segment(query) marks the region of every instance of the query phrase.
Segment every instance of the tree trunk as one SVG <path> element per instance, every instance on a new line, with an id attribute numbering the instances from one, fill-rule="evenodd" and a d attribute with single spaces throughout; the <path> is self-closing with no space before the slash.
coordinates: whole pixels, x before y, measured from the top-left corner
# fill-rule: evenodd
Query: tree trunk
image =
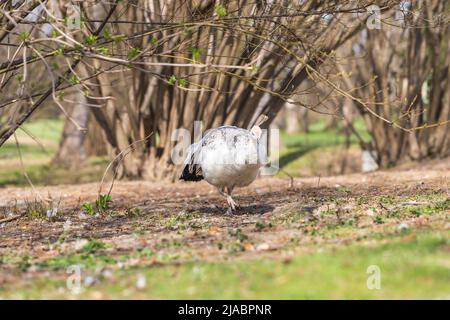
<path id="1" fill-rule="evenodd" d="M 420 1 L 414 3 L 415 14 L 405 18 L 406 27 L 385 25 L 379 30 L 367 30 L 366 36 L 359 39 L 363 52 L 359 54 L 361 58 L 352 65 L 353 83 L 346 83 L 347 89 L 356 91 L 363 99 L 354 103 L 362 115 L 372 139 L 370 150 L 376 157 L 379 167 L 390 167 L 405 161 L 419 161 L 431 158 L 442 158 L 450 155 L 449 139 L 450 127 L 450 25 L 443 23 L 435 26 L 435 17 L 449 8 L 449 3 L 436 0 L 425 2 Z"/>
<path id="2" fill-rule="evenodd" d="M 58 151 L 52 161 L 52 164 L 65 167 L 72 168 L 80 166 L 85 160 L 87 156 L 85 148 L 85 143 L 86 133 L 80 130 L 78 130 L 71 120 L 66 119 Z M 89 120 L 89 108 L 85 105 L 86 100 L 82 93 L 76 93 L 77 102 L 72 109 L 70 116 L 80 127 L 87 128 Z"/>

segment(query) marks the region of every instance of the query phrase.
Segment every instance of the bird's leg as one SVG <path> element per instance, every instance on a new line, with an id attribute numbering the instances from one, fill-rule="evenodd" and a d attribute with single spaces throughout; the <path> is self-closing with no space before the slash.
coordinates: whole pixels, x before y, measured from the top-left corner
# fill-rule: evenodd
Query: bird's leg
<path id="1" fill-rule="evenodd" d="M 234 210 L 235 212 L 235 207 L 233 205 L 230 201 L 231 197 L 229 196 L 227 196 L 227 202 L 229 207 L 228 208 L 226 213 L 231 215 L 231 213 L 232 215 Z"/>
<path id="2" fill-rule="evenodd" d="M 220 194 L 225 197 L 226 197 L 229 195 L 225 192 L 225 188 L 223 187 L 218 188 L 220 187 L 217 188 L 217 189 Z"/>
<path id="3" fill-rule="evenodd" d="M 232 199 L 231 195 L 227 195 L 227 202 L 231 208 L 233 212 L 234 211 L 236 210 L 236 202 Z"/>
<path id="4" fill-rule="evenodd" d="M 223 196 L 226 198 L 228 206 L 229 206 L 227 210 L 227 214 L 232 214 L 232 213 L 235 209 L 235 202 L 233 205 L 230 201 L 230 198 L 232 202 L 232 200 L 231 196 L 228 193 L 228 189 L 225 189 L 225 187 L 220 187 L 222 188 L 217 188 L 218 192 Z"/>
<path id="5" fill-rule="evenodd" d="M 233 200 L 232 195 L 233 188 L 228 188 L 227 186 L 226 190 L 227 196 L 227 201 L 229 205 L 229 207 L 228 211 L 236 211 L 236 208 L 240 206 Z"/>

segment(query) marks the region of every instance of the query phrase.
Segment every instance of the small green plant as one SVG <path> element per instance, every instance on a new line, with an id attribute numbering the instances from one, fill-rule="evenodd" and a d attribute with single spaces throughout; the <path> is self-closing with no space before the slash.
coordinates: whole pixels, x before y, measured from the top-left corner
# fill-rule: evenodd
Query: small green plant
<path id="1" fill-rule="evenodd" d="M 360 196 L 362 197 L 358 197 L 356 201 L 357 204 L 360 205 L 368 204 L 369 200 L 369 198 L 365 196 Z"/>
<path id="2" fill-rule="evenodd" d="M 140 257 L 151 257 L 155 255 L 155 254 L 151 249 L 147 248 L 140 248 L 139 250 L 138 248 L 137 256 Z"/>
<path id="3" fill-rule="evenodd" d="M 70 77 L 70 79 L 69 80 L 72 85 L 80 84 L 81 83 L 78 77 L 74 74 Z"/>
<path id="4" fill-rule="evenodd" d="M 57 93 L 57 98 L 59 99 L 63 99 L 65 95 L 65 91 L 61 91 Z"/>
<path id="5" fill-rule="evenodd" d="M 383 224 L 384 222 L 384 221 L 381 215 L 377 215 L 374 219 L 374 221 L 373 219 L 374 223 L 379 224 Z"/>
<path id="6" fill-rule="evenodd" d="M 255 229 L 258 231 L 261 231 L 267 228 L 271 228 L 272 227 L 272 223 L 270 222 L 266 224 L 264 221 L 257 221 L 255 225 Z"/>
<path id="7" fill-rule="evenodd" d="M 189 82 L 185 79 L 180 79 L 178 82 L 180 87 L 185 88 L 187 87 L 188 83 Z"/>
<path id="8" fill-rule="evenodd" d="M 436 210 L 438 212 L 450 209 L 450 198 L 448 198 L 444 200 L 435 204 L 434 206 Z"/>
<path id="9" fill-rule="evenodd" d="M 215 6 L 215 13 L 216 13 L 218 17 L 222 18 L 228 15 L 227 10 L 223 4 L 219 4 Z"/>
<path id="10" fill-rule="evenodd" d="M 88 45 L 94 45 L 98 39 L 98 36 L 92 35 L 90 35 L 85 38 L 85 43 Z"/>
<path id="11" fill-rule="evenodd" d="M 168 79 L 167 81 L 169 85 L 174 85 L 176 83 L 177 79 L 178 78 L 174 75 L 171 75 Z"/>
<path id="12" fill-rule="evenodd" d="M 103 38 L 106 40 L 111 40 L 112 38 L 111 32 L 110 32 L 109 28 L 104 28 L 103 34 Z"/>
<path id="13" fill-rule="evenodd" d="M 93 240 L 90 241 L 80 249 L 80 253 L 89 254 L 93 254 L 100 250 L 104 250 L 104 249 L 108 248 L 108 245 L 102 241 L 93 239 L 95 240 Z"/>
<path id="14" fill-rule="evenodd" d="M 183 229 L 187 228 L 191 225 L 188 222 L 193 218 L 192 214 L 184 212 L 182 212 L 177 214 L 170 217 L 165 223 L 166 227 L 170 228 L 174 228 Z"/>
<path id="15" fill-rule="evenodd" d="M 109 55 L 109 49 L 110 48 L 106 47 L 102 46 L 104 47 L 99 47 L 98 50 L 98 52 L 102 54 L 103 55 Z"/>
<path id="16" fill-rule="evenodd" d="M 261 68 L 257 65 L 253 64 L 251 67 L 251 72 L 254 74 L 258 73 L 260 69 Z"/>
<path id="17" fill-rule="evenodd" d="M 20 261 L 19 262 L 19 268 L 22 272 L 26 272 L 31 266 L 30 260 L 31 260 L 30 256 L 26 255 L 24 256 L 22 256 Z"/>
<path id="18" fill-rule="evenodd" d="M 22 41 L 26 41 L 29 37 L 30 36 L 29 32 L 25 31 L 21 31 L 23 32 L 20 32 L 19 36 L 21 40 Z"/>
<path id="19" fill-rule="evenodd" d="M 195 63 L 199 62 L 202 53 L 202 49 L 195 47 L 191 48 L 190 49 L 190 53 L 191 51 L 193 63 Z"/>
<path id="20" fill-rule="evenodd" d="M 33 201 L 25 201 L 26 213 L 26 215 L 32 218 L 39 219 L 45 218 L 47 215 L 48 206 L 42 201 L 36 199 Z"/>
<path id="21" fill-rule="evenodd" d="M 141 210 L 138 208 L 127 208 L 125 212 L 127 216 L 135 216 L 135 217 L 140 215 L 141 214 Z"/>
<path id="22" fill-rule="evenodd" d="M 228 231 L 229 235 L 236 238 L 239 242 L 243 242 L 248 239 L 248 236 L 244 234 L 240 228 L 236 228 L 238 229 L 232 229 Z"/>
<path id="23" fill-rule="evenodd" d="M 133 47 L 128 50 L 127 56 L 129 60 L 133 60 L 135 58 L 139 55 L 141 51 L 137 48 L 136 48 Z"/>
<path id="24" fill-rule="evenodd" d="M 94 215 L 98 213 L 104 212 L 110 208 L 110 204 L 112 201 L 112 197 L 108 194 L 106 195 L 99 195 L 98 199 L 95 202 L 95 204 L 87 202 L 81 205 L 81 209 L 90 215 Z"/>
<path id="25" fill-rule="evenodd" d="M 110 204 L 112 201 L 112 197 L 108 194 L 106 195 L 99 195 L 99 197 L 96 201 L 96 206 L 97 210 L 102 211 L 109 209 L 110 205 Z"/>
<path id="26" fill-rule="evenodd" d="M 379 202 L 383 204 L 390 205 L 394 204 L 395 200 L 394 202 L 395 198 L 394 197 L 389 195 L 385 196 L 384 195 L 379 197 Z"/>
<path id="27" fill-rule="evenodd" d="M 90 215 L 94 215 L 95 213 L 95 208 L 93 204 L 91 203 L 84 203 L 83 205 L 82 203 L 81 209 L 85 211 L 86 213 Z"/>
<path id="28" fill-rule="evenodd" d="M 122 35 L 115 35 L 117 36 L 113 36 L 112 39 L 115 44 L 118 44 L 124 41 L 125 37 Z"/>
<path id="29" fill-rule="evenodd" d="M 336 188 L 337 191 L 342 193 L 349 194 L 351 193 L 351 189 L 349 187 L 341 186 Z"/>

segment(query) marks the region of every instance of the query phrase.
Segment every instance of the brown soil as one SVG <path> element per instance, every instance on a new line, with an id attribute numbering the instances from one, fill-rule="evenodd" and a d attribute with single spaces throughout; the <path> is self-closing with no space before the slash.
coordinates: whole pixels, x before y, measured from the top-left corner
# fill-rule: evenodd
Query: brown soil
<path id="1" fill-rule="evenodd" d="M 186 261 L 212 261 L 220 259 L 251 259 L 263 256 L 284 259 L 292 255 L 292 251 L 309 250 L 313 244 L 351 243 L 361 239 L 370 240 L 372 235 L 386 231 L 386 226 L 391 226 L 392 233 L 400 222 L 407 222 L 411 227 L 424 228 L 449 228 L 445 213 L 434 216 L 418 216 L 406 213 L 394 217 L 391 213 L 405 206 L 431 204 L 434 200 L 426 200 L 428 195 L 449 196 L 450 176 L 450 165 L 448 161 L 437 161 L 424 166 L 365 174 L 358 174 L 321 178 L 296 178 L 292 187 L 289 180 L 276 178 L 259 179 L 250 186 L 236 192 L 235 198 L 242 206 L 235 215 L 225 215 L 225 201 L 207 182 L 166 184 L 140 181 L 128 182 L 116 182 L 111 194 L 113 199 L 110 209 L 96 216 L 89 216 L 80 209 L 82 203 L 96 201 L 99 184 L 68 185 L 41 187 L 35 189 L 10 187 L 0 189 L 0 220 L 17 215 L 21 217 L 0 224 L 0 256 L 10 257 L 0 265 L 0 284 L 14 283 L 22 276 L 17 257 L 29 256 L 31 262 L 38 263 L 57 256 L 66 255 L 76 252 L 87 239 L 99 239 L 110 245 L 107 254 L 114 256 L 127 254 L 132 256 L 138 249 L 147 248 L 163 253 L 177 253 L 177 258 L 169 263 L 182 263 Z M 59 207 L 57 216 L 51 219 L 31 217 L 29 206 L 39 197 Z M 329 227 L 342 225 L 351 220 L 353 224 L 351 230 Z M 392 203 L 384 203 L 379 200 L 383 196 L 395 198 Z M 42 271 L 30 269 L 28 275 L 39 275 Z M 378 214 L 384 219 L 382 224 L 374 222 Z M 142 260 L 136 259 L 128 262 L 139 264 Z M 245 237 L 240 237 L 235 231 L 239 229 Z M 103 186 L 104 194 L 110 186 Z M 154 260 L 144 263 L 160 263 Z"/>

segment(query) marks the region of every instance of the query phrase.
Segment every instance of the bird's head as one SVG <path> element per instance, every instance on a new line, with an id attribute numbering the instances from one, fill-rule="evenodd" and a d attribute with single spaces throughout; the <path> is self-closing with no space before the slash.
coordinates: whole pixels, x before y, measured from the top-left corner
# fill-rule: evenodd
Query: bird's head
<path id="1" fill-rule="evenodd" d="M 251 132 L 259 139 L 261 138 L 262 134 L 262 129 L 259 127 L 268 119 L 267 115 L 261 114 L 263 115 L 260 115 L 255 124 L 251 129 Z"/>
<path id="2" fill-rule="evenodd" d="M 253 135 L 255 135 L 257 139 L 260 139 L 262 135 L 262 130 L 258 125 L 257 127 L 256 125 L 252 127 L 250 131 L 251 131 Z"/>

